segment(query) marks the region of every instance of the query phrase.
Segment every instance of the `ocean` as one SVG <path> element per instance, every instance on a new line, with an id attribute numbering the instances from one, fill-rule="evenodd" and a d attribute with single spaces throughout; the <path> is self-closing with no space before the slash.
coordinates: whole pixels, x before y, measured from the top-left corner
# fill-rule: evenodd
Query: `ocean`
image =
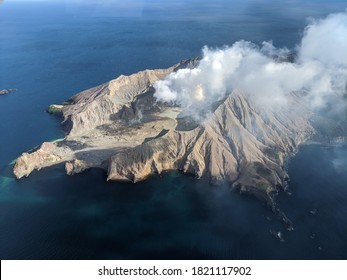
<path id="1" fill-rule="evenodd" d="M 347 259 L 347 146 L 328 147 L 321 145 L 302 146 L 288 164 L 290 179 L 288 191 L 280 193 L 276 198 L 279 207 L 294 224 L 294 231 L 288 231 L 276 215 L 254 198 L 239 194 L 223 185 L 212 185 L 208 182 L 175 172 L 153 176 L 147 181 L 134 184 L 128 183 L 106 182 L 106 174 L 103 170 L 93 169 L 71 177 L 65 174 L 63 166 L 57 166 L 36 172 L 21 180 L 16 180 L 12 174 L 13 161 L 22 153 L 45 141 L 63 138 L 59 119 L 46 113 L 46 109 L 50 104 L 62 102 L 78 92 L 111 80 L 122 74 L 128 75 L 145 69 L 166 68 L 181 60 L 199 56 L 204 45 L 221 48 L 241 39 L 259 44 L 271 40 L 275 46 L 293 48 L 299 43 L 309 17 L 324 17 L 330 13 L 344 11 L 347 5 L 341 1 L 271 1 L 267 0 L 225 1 L 148 1 L 140 0 L 125 4 L 109 5 L 91 4 L 87 1 L 65 2 L 18 2 L 4 1 L 0 6 L 0 89 L 15 87 L 17 91 L 0 97 L 0 259 Z M 270 232 L 281 232 L 285 240 L 281 241 Z"/>

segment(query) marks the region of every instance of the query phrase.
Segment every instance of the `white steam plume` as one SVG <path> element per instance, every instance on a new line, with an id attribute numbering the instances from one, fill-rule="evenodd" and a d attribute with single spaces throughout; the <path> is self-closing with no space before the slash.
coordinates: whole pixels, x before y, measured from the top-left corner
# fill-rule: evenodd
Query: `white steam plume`
<path id="1" fill-rule="evenodd" d="M 182 69 L 171 74 L 163 80 L 157 82 L 154 86 L 156 90 L 155 96 L 158 100 L 178 105 L 190 112 L 197 112 L 205 110 L 215 102 L 224 98 L 234 90 L 238 90 L 247 94 L 263 105 L 285 105 L 288 93 L 294 91 L 306 91 L 314 109 L 324 106 L 326 99 L 332 96 L 341 96 L 346 93 L 347 71 L 347 13 L 331 14 L 325 19 L 314 21 L 305 29 L 304 35 L 297 51 L 298 57 L 294 63 L 273 59 L 274 56 L 279 57 L 286 56 L 291 52 L 287 49 L 276 49 L 271 42 L 264 42 L 261 48 L 249 42 L 243 41 L 236 42 L 232 46 L 221 49 L 211 49 L 207 47 L 203 47 L 203 57 L 196 69 Z"/>

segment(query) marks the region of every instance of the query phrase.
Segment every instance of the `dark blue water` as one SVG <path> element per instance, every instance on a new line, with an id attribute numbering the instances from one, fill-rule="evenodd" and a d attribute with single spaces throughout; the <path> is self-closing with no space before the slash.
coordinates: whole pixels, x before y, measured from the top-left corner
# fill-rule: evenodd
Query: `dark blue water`
<path id="1" fill-rule="evenodd" d="M 61 166 L 35 172 L 28 178 L 16 182 L 11 173 L 11 162 L 21 153 L 45 141 L 62 137 L 59 121 L 45 112 L 48 105 L 64 101 L 77 92 L 107 81 L 121 74 L 129 74 L 148 68 L 165 68 L 183 59 L 198 56 L 203 45 L 222 46 L 243 38 L 260 44 L 264 40 L 272 40 L 276 46 L 296 47 L 309 16 L 317 17 L 344 10 L 347 6 L 341 1 L 189 1 L 167 3 L 160 1 L 135 1 L 130 5 L 109 6 L 65 3 L 0 3 L 0 88 L 18 88 L 16 92 L 0 97 L 0 258 L 5 259 L 104 259 L 173 258 L 236 259 L 347 259 L 347 170 L 346 166 L 347 148 L 312 146 L 303 147 L 289 165 L 291 195 L 283 193 L 277 198 L 280 206 L 295 225 L 295 231 L 288 232 L 276 216 L 254 199 L 229 191 L 226 186 L 212 186 L 206 182 L 176 173 L 165 174 L 137 184 L 106 183 L 106 174 L 100 170 L 91 170 L 77 176 L 68 177 Z M 270 230 L 282 232 L 286 242 L 280 242 L 270 234 Z M 309 213 L 313 208 L 318 210 L 316 216 Z"/>

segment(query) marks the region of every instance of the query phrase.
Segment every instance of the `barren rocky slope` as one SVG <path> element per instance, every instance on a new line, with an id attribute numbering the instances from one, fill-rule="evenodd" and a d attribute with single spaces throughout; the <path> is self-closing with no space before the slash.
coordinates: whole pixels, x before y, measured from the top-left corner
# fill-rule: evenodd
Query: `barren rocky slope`
<path id="1" fill-rule="evenodd" d="M 235 91 L 230 93 L 226 98 L 215 105 L 205 121 L 198 123 L 192 122 L 181 114 L 181 108 L 155 101 L 153 84 L 179 68 L 194 67 L 200 62 L 196 59 L 182 62 L 170 68 L 162 70 L 146 70 L 130 76 L 121 76 L 105 84 L 82 92 L 74 96 L 61 106 L 53 107 L 54 111 L 62 114 L 66 137 L 62 140 L 44 143 L 34 151 L 22 154 L 17 160 L 14 167 L 14 173 L 17 178 L 28 176 L 33 170 L 64 163 L 67 174 L 78 173 L 88 168 L 95 167 L 104 168 L 108 173 L 108 180 L 129 180 L 135 182 L 146 178 L 153 173 L 160 173 L 167 170 L 179 170 L 186 173 L 194 174 L 197 178 L 204 177 L 214 182 L 223 181 L 243 191 L 264 199 L 270 204 L 272 203 L 271 193 L 284 185 L 287 175 L 283 164 L 289 155 L 297 149 L 298 145 L 308 140 L 315 132 L 310 123 L 311 113 L 305 105 L 299 93 L 292 93 L 285 107 L 269 109 L 264 109 L 262 104 L 255 102 L 248 95 Z"/>

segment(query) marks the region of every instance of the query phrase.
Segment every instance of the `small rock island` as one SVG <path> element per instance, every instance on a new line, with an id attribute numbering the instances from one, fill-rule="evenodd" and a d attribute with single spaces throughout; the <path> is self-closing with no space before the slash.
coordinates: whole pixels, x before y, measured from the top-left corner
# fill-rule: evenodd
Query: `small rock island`
<path id="1" fill-rule="evenodd" d="M 9 89 L 4 89 L 0 90 L 0 95 L 3 95 L 8 94 L 17 90 L 18 89 L 11 88 Z"/>

